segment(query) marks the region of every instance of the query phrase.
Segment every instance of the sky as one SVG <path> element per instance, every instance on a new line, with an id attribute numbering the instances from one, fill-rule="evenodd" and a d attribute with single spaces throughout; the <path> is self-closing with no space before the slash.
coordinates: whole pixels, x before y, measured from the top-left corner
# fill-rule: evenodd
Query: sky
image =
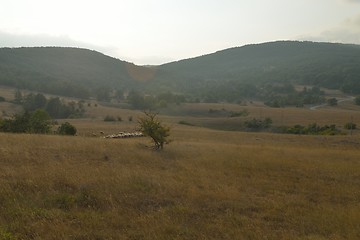
<path id="1" fill-rule="evenodd" d="M 104 53 L 104 54 L 140 65 L 155 65 L 187 58 L 203 55 L 227 48 L 259 43 L 281 40 L 300 40 L 351 43 L 360 44 L 360 0 L 195 0 L 60 0 L 0 0 L 0 47 L 60 46 L 86 48 Z"/>

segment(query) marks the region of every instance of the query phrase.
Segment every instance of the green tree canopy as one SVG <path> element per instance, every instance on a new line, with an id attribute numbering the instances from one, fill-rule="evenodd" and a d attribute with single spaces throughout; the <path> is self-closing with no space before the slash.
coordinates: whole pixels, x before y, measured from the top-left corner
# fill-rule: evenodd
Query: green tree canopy
<path id="1" fill-rule="evenodd" d="M 157 113 L 151 112 L 144 112 L 145 116 L 141 117 L 138 121 L 139 127 L 139 131 L 140 131 L 146 136 L 148 136 L 153 140 L 155 149 L 159 150 L 164 148 L 163 147 L 164 143 L 166 144 L 170 142 L 168 138 L 170 134 L 170 128 L 166 126 L 164 126 L 162 122 L 160 122 L 157 118 Z"/>

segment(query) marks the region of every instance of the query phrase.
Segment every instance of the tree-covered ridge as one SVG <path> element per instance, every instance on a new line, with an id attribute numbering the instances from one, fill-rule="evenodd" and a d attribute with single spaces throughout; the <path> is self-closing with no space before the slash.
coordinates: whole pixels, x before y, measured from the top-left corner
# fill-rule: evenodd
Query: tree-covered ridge
<path id="1" fill-rule="evenodd" d="M 182 95 L 189 101 L 220 102 L 218 101 L 235 102 L 256 99 L 261 100 L 270 106 L 301 105 L 324 102 L 321 92 L 312 90 L 318 90 L 322 87 L 342 90 L 352 94 L 360 94 L 360 46 L 347 44 L 321 43 L 289 41 L 280 41 L 233 48 L 202 56 L 170 63 L 155 67 L 142 67 L 109 57 L 97 52 L 78 48 L 40 47 L 36 48 L 0 48 L 0 85 L 13 86 L 20 89 L 28 89 L 39 92 L 83 98 L 96 98 L 101 101 L 124 100 L 126 95 L 131 97 L 134 91 L 142 93 L 145 103 L 140 105 L 144 106 L 155 97 L 163 93 L 171 93 L 175 95 Z M 310 87 L 302 92 L 293 90 L 295 85 L 305 85 Z M 160 105 L 167 104 L 162 100 Z"/>
<path id="2" fill-rule="evenodd" d="M 75 48 L 47 47 L 37 47 L 33 48 L 0 48 L 0 84 L 25 89 L 76 97 L 86 98 L 92 96 L 96 96 L 97 88 L 120 89 L 136 87 L 137 83 L 128 73 L 128 69 L 134 66 L 134 65 L 102 54 L 98 52 L 85 49 Z"/>
<path id="3" fill-rule="evenodd" d="M 172 79 L 171 84 L 188 91 L 201 91 L 209 85 L 227 85 L 235 83 L 250 83 L 254 85 L 269 83 L 282 83 L 286 82 L 296 84 L 303 84 L 344 90 L 345 92 L 360 93 L 360 48 L 358 45 L 327 43 L 301 42 L 293 41 L 281 41 L 261 44 L 250 45 L 228 49 L 211 54 L 189 59 L 162 65 L 159 68 L 159 82 L 164 83 L 170 78 Z M 210 86 L 210 90 L 215 88 Z"/>

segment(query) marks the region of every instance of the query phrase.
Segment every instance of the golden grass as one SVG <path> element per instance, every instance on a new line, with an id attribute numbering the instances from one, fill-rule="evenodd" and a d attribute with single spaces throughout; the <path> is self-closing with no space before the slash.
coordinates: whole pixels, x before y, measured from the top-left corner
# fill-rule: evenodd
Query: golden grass
<path id="1" fill-rule="evenodd" d="M 309 239 L 360 239 L 360 161 L 360 138 L 358 129 L 353 136 L 302 136 L 261 133 L 224 132 L 200 127 L 229 128 L 238 126 L 245 119 L 272 117 L 275 126 L 316 123 L 321 124 L 336 124 L 340 127 L 351 120 L 360 126 L 360 107 L 348 102 L 336 107 L 327 107 L 313 111 L 303 108 L 272 109 L 256 103 L 243 106 L 232 104 L 183 104 L 172 109 L 173 115 L 159 117 L 172 127 L 171 137 L 174 141 L 161 152 L 154 151 L 148 147 L 151 143 L 147 138 L 122 139 L 100 139 L 100 130 L 107 134 L 136 130 L 136 119 L 142 112 L 92 104 L 86 107 L 86 119 L 59 120 L 60 123 L 68 121 L 76 126 L 79 136 L 75 137 L 16 134 L 0 134 L 0 239 Z M 207 115 L 210 108 L 234 111 L 249 110 L 250 116 L 233 118 L 211 116 Z M 123 118 L 123 122 L 103 122 L 105 115 Z M 195 124 L 195 127 L 179 125 L 180 119 Z M 0 108 L 8 111 L 14 106 L 1 102 Z M 128 121 L 129 116 L 133 116 L 133 122 Z"/>
<path id="2" fill-rule="evenodd" d="M 166 121 L 176 125 L 180 120 L 196 126 L 222 130 L 243 131 L 244 127 L 243 125 L 244 121 L 254 119 L 252 118 L 263 119 L 269 117 L 273 120 L 273 127 L 280 127 L 285 126 L 290 127 L 299 124 L 305 126 L 309 124 L 316 123 L 321 126 L 334 124 L 346 133 L 349 131 L 343 129 L 344 125 L 349 122 L 353 122 L 360 127 L 360 106 L 347 102 L 343 102 L 340 106 L 334 107 L 325 107 L 315 110 L 311 110 L 307 108 L 272 108 L 255 104 L 251 104 L 247 106 L 242 106 L 234 104 L 184 104 L 174 107 L 174 109 L 170 111 L 165 111 L 164 113 L 173 114 L 170 116 L 162 116 Z M 213 109 L 218 110 L 225 109 L 228 111 L 239 111 L 247 110 L 250 114 L 247 116 L 230 118 L 225 116 L 218 116 L 209 114 L 209 109 Z M 356 135 L 360 132 L 357 130 L 352 133 Z"/>
<path id="3" fill-rule="evenodd" d="M 0 134 L 0 238 L 9 239 L 358 239 L 360 235 L 360 190 L 359 136 L 324 137 L 279 135 L 260 133 L 245 133 L 225 132 L 174 125 L 172 133 L 173 142 L 161 153 L 145 147 L 150 144 L 147 138 L 121 139 L 107 139 L 82 137 Z M 105 127 L 94 124 L 93 129 Z"/>

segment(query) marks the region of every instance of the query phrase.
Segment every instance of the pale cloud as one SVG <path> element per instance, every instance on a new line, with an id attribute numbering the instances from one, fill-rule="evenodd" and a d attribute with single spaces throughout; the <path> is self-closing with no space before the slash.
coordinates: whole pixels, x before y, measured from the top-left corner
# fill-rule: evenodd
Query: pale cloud
<path id="1" fill-rule="evenodd" d="M 17 47 L 44 47 L 48 46 L 55 47 L 67 47 L 84 48 L 101 52 L 102 53 L 107 54 L 113 57 L 119 57 L 122 55 L 117 53 L 119 51 L 116 47 L 110 46 L 101 46 L 93 44 L 75 40 L 70 37 L 66 35 L 59 35 L 57 36 L 45 34 L 26 34 L 28 33 L 21 34 L 15 33 L 11 33 L 0 31 L 0 47 L 8 47 L 12 48 Z"/>
<path id="2" fill-rule="evenodd" d="M 349 18 L 345 20 L 337 26 L 334 27 L 323 31 L 319 34 L 313 34 L 305 35 L 298 37 L 298 39 L 303 40 L 317 41 L 326 42 L 332 42 L 347 43 L 360 44 L 360 13 L 359 15 Z M 356 1 L 356 2 L 360 2 L 360 1 Z"/>
<path id="3" fill-rule="evenodd" d="M 75 40 L 66 35 L 62 35 L 56 36 L 45 34 L 19 34 L 11 33 L 0 31 L 0 47 L 24 47 L 47 46 L 51 46 L 74 47 L 81 47 L 93 49 L 98 48 L 98 46 L 78 41 Z"/>
<path id="4" fill-rule="evenodd" d="M 148 64 L 157 65 L 175 60 L 173 58 L 161 56 L 141 56 L 143 57 L 128 56 L 120 49 L 114 46 L 101 46 L 93 44 L 75 40 L 66 35 L 62 35 L 56 36 L 45 34 L 25 34 L 27 33 L 19 34 L 11 33 L 0 31 L 0 47 L 8 47 L 12 48 L 17 47 L 43 47 L 47 46 L 62 47 L 69 47 L 84 48 L 97 51 L 112 57 L 129 62 L 133 62 L 137 64 L 142 65 Z"/>

